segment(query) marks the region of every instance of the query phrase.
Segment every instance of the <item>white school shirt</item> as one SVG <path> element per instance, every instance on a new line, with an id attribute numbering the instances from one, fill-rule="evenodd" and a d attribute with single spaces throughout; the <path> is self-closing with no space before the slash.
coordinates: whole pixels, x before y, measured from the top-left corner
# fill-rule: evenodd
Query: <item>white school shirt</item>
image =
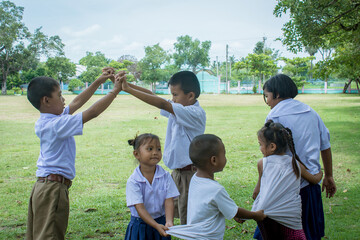
<path id="1" fill-rule="evenodd" d="M 300 191 L 300 182 L 301 176 L 297 179 L 292 167 L 292 157 L 287 155 L 272 155 L 263 158 L 263 171 L 260 184 L 260 191 L 252 206 L 252 211 L 264 210 L 264 213 L 270 218 L 289 228 L 297 230 L 302 229 L 301 210 L 301 196 L 299 195 Z M 301 170 L 298 163 L 299 170 Z"/>
<path id="2" fill-rule="evenodd" d="M 152 184 L 150 184 L 146 178 L 142 174 L 140 170 L 140 166 L 135 169 L 133 173 L 129 178 L 127 182 L 126 189 L 126 200 L 132 216 L 136 217 L 140 217 L 134 205 L 138 204 L 143 203 L 146 209 L 153 219 L 160 217 L 165 215 L 165 200 L 169 198 L 174 198 L 179 196 L 178 190 L 170 174 L 166 171 L 160 166 L 156 164 L 155 174 L 153 178 Z"/>
<path id="3" fill-rule="evenodd" d="M 206 116 L 205 112 L 202 107 L 200 107 L 198 100 L 192 105 L 188 106 L 184 106 L 181 104 L 168 101 L 172 104 L 173 110 L 175 114 L 171 114 L 165 110 L 161 110 L 160 114 L 168 118 L 168 122 L 163 155 L 163 160 L 166 166 L 170 169 L 175 169 L 182 168 L 188 165 L 192 164 L 189 155 L 189 149 L 190 143 L 193 138 L 204 133 L 205 132 Z"/>
<path id="4" fill-rule="evenodd" d="M 169 228 L 168 234 L 184 239 L 196 239 L 217 240 L 222 239 L 225 231 L 225 218 L 230 219 L 234 218 L 238 211 L 238 207 L 234 201 L 230 197 L 223 186 L 216 181 L 206 178 L 197 177 L 195 173 L 190 182 L 188 200 L 187 225 L 180 225 Z"/>
<path id="5" fill-rule="evenodd" d="M 41 113 L 39 118 L 35 124 L 35 133 L 40 139 L 40 152 L 37 164 L 36 177 L 45 177 L 51 174 L 58 174 L 71 180 L 75 177 L 75 166 L 76 146 L 75 141 L 73 136 L 78 135 L 82 135 L 83 128 L 82 113 L 74 115 L 69 115 L 69 106 L 67 106 L 61 115 L 57 115 L 46 113 Z"/>
<path id="6" fill-rule="evenodd" d="M 296 152 L 301 160 L 309 170 L 308 170 L 311 174 L 315 174 L 319 173 L 321 167 L 319 162 L 320 152 L 331 147 L 330 142 L 330 135 L 328 130 L 319 115 L 309 106 L 299 101 L 292 99 L 288 99 L 281 101 L 271 110 L 266 118 L 266 121 L 270 119 L 281 124 L 286 127 L 287 127 L 292 131 Z M 301 189 L 309 184 L 306 180 L 302 179 Z M 289 151 L 288 155 L 292 155 Z"/>

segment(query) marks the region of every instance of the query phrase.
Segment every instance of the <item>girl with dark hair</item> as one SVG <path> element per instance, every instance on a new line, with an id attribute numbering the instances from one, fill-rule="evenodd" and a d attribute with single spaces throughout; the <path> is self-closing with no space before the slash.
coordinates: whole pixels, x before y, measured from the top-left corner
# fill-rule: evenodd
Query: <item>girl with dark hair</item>
<path id="1" fill-rule="evenodd" d="M 126 231 L 125 240 L 167 240 L 172 238 L 164 231 L 173 226 L 174 210 L 174 203 L 173 199 L 179 196 L 177 188 L 170 174 L 158 165 L 162 157 L 161 147 L 159 138 L 155 135 L 147 133 L 138 136 L 127 142 L 134 147 L 133 154 L 138 161 L 139 165 L 128 179 L 126 187 L 126 195 L 127 205 L 130 209 L 131 215 L 131 219 Z"/>
<path id="2" fill-rule="evenodd" d="M 264 158 L 258 161 L 259 180 L 254 192 L 255 201 L 251 211 L 256 211 L 260 209 L 264 209 L 264 213 L 268 216 L 264 221 L 258 222 L 262 238 L 266 240 L 271 239 L 306 239 L 302 226 L 301 217 L 301 198 L 299 194 L 300 190 L 300 175 L 304 178 L 315 184 L 321 180 L 322 176 L 322 171 L 314 176 L 307 172 L 297 155 L 293 141 L 291 130 L 283 127 L 280 123 L 274 123 L 270 120 L 258 132 L 258 138 L 260 149 L 264 156 Z M 288 149 L 292 152 L 292 157 L 286 154 Z"/>

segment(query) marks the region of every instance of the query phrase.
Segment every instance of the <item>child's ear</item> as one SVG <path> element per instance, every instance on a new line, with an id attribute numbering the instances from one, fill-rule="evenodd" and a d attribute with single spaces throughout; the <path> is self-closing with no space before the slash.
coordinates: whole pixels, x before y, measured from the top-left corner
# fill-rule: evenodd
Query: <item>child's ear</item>
<path id="1" fill-rule="evenodd" d="M 275 143 L 271 143 L 270 142 L 269 147 L 272 152 L 276 152 L 275 151 L 277 147 Z"/>
<path id="2" fill-rule="evenodd" d="M 42 97 L 40 102 L 42 106 L 43 105 L 47 105 L 49 101 L 49 97 L 45 96 L 43 97 Z"/>
<path id="3" fill-rule="evenodd" d="M 188 95 L 189 100 L 191 101 L 195 99 L 195 93 L 193 92 L 189 92 Z"/>
<path id="4" fill-rule="evenodd" d="M 216 165 L 216 161 L 217 163 L 216 159 L 217 161 L 216 156 L 212 156 L 210 159 L 211 166 L 212 165 Z"/>
<path id="5" fill-rule="evenodd" d="M 134 157 L 138 160 L 139 160 L 139 156 L 140 158 L 139 153 L 139 152 L 135 150 L 133 152 Z"/>

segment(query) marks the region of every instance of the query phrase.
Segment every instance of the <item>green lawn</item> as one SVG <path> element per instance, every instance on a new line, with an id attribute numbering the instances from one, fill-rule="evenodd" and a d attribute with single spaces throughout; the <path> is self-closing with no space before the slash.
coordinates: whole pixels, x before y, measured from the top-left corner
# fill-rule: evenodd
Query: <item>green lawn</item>
<path id="1" fill-rule="evenodd" d="M 127 179 L 137 165 L 132 155 L 132 149 L 126 142 L 137 133 L 151 132 L 160 136 L 163 145 L 166 131 L 167 119 L 161 116 L 156 108 L 147 105 L 128 95 L 120 95 L 104 113 L 84 126 L 83 136 L 76 136 L 77 148 L 76 168 L 77 175 L 70 190 L 70 215 L 67 239 L 83 239 L 87 238 L 100 239 L 122 239 L 131 214 L 126 207 L 125 188 Z M 296 98 L 310 105 L 319 113 L 326 125 L 330 129 L 333 156 L 334 176 L 338 189 L 334 199 L 323 199 L 326 223 L 326 239 L 359 239 L 360 231 L 360 191 L 359 187 L 360 177 L 360 147 L 359 143 L 360 127 L 360 95 L 330 95 L 301 95 Z M 0 211 L 0 239 L 23 239 L 26 229 L 27 209 L 28 199 L 35 180 L 36 162 L 39 152 L 39 141 L 34 132 L 34 124 L 40 114 L 29 104 L 25 96 L 0 96 L 0 194 L 1 198 Z M 226 148 L 228 162 L 223 172 L 216 174 L 216 178 L 225 188 L 239 206 L 250 209 L 253 201 L 251 197 L 257 178 L 256 163 L 262 156 L 258 146 L 256 132 L 263 124 L 269 109 L 264 103 L 261 95 L 202 95 L 199 99 L 207 114 L 206 133 L 213 133 L 222 138 Z M 226 239 L 251 239 L 256 223 L 250 220 L 241 225 L 232 220 L 227 222 Z M 89 106 L 102 96 L 94 96 L 83 109 Z M 73 99 L 75 95 L 65 95 L 67 104 Z"/>

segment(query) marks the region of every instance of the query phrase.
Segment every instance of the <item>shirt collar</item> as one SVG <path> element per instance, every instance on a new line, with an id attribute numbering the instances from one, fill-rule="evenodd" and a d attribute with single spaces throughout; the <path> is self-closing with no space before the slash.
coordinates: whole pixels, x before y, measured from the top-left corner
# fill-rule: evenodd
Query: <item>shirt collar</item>
<path id="1" fill-rule="evenodd" d="M 290 99 L 286 99 L 282 101 L 281 101 L 270 111 L 269 115 L 270 115 L 273 117 L 277 117 L 289 115 L 298 114 L 308 112 L 311 110 L 310 106 L 307 105 L 299 101 L 298 101 L 291 98 Z"/>
<path id="2" fill-rule="evenodd" d="M 135 173 L 134 178 L 137 182 L 146 182 L 147 180 L 142 174 L 140 170 L 140 166 L 138 166 L 135 170 L 136 175 Z M 159 178 L 163 176 L 166 172 L 163 168 L 158 165 L 156 165 L 156 171 L 155 169 L 154 179 L 157 178 Z"/>

